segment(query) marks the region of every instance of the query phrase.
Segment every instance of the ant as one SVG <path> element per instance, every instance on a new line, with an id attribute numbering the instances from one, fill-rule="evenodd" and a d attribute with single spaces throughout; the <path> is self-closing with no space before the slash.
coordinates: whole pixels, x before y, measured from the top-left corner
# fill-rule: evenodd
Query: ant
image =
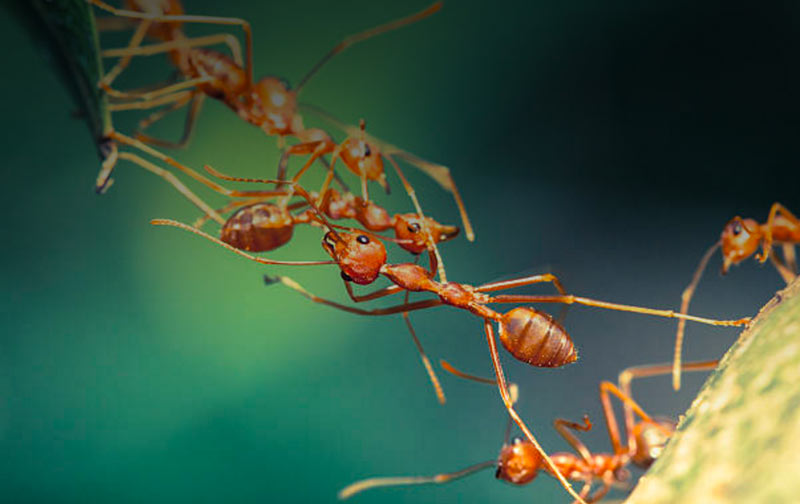
<path id="1" fill-rule="evenodd" d="M 681 313 L 686 313 L 695 290 L 709 261 L 717 248 L 721 248 L 723 259 L 721 274 L 726 274 L 732 265 L 736 265 L 754 255 L 762 264 L 769 258 L 787 285 L 797 277 L 797 265 L 794 246 L 800 243 L 800 220 L 785 207 L 776 201 L 771 207 L 766 224 L 760 224 L 755 220 L 750 218 L 744 219 L 738 216 L 730 220 L 724 227 L 719 240 L 706 251 L 700 261 L 690 283 L 683 292 L 681 298 Z M 681 319 L 678 323 L 674 348 L 673 389 L 680 390 L 680 367 L 685 324 Z M 774 245 L 781 245 L 783 253 L 783 261 L 772 252 Z M 761 246 L 762 253 L 756 253 Z"/>
<path id="2" fill-rule="evenodd" d="M 441 2 L 437 2 L 420 12 L 345 38 L 313 66 L 293 90 L 286 83 L 274 77 L 266 77 L 253 84 L 252 55 L 252 35 L 249 23 L 241 19 L 183 15 L 178 1 L 172 1 L 168 11 L 182 14 L 170 14 L 141 0 L 128 5 L 140 11 L 116 9 L 99 0 L 86 0 L 96 6 L 117 16 L 143 20 L 127 48 L 103 51 L 104 56 L 122 56 L 110 79 L 104 79 L 99 85 L 105 88 L 134 55 L 169 52 L 172 60 L 187 80 L 155 91 L 137 95 L 139 99 L 133 102 L 109 105 L 112 111 L 151 108 L 172 103 L 169 108 L 155 113 L 140 124 L 142 130 L 192 101 L 181 142 L 173 144 L 139 134 L 141 140 L 164 146 L 182 146 L 188 141 L 204 96 L 219 99 L 246 121 L 261 128 L 269 135 L 277 135 L 282 148 L 284 136 L 297 137 L 301 143 L 288 148 L 282 157 L 278 178 L 284 178 L 288 155 L 321 153 L 312 157 L 312 161 L 325 153 L 334 153 L 334 161 L 339 156 L 347 167 L 362 178 L 362 196 L 368 200 L 366 180 L 376 180 L 387 189 L 379 147 L 367 144 L 363 132 L 360 138 L 349 137 L 339 147 L 334 144 L 327 133 L 319 129 L 305 129 L 297 109 L 297 95 L 315 74 L 333 57 L 355 43 L 418 21 L 433 14 L 441 8 Z M 212 23 L 243 26 L 246 42 L 246 62 L 244 66 L 220 52 L 191 46 L 222 40 L 218 37 L 187 39 L 179 28 L 182 22 Z M 394 148 L 395 152 L 430 175 L 454 195 L 469 241 L 474 240 L 474 234 L 459 194 L 446 167 L 427 162 Z M 390 160 L 421 217 L 422 213 L 414 192 L 388 151 L 382 154 Z M 154 37 L 168 41 L 152 46 L 140 46 L 144 34 L 160 26 Z M 329 177 L 334 177 L 333 171 L 329 168 Z"/>
<path id="3" fill-rule="evenodd" d="M 588 432 L 593 425 L 585 414 L 581 423 L 559 418 L 554 421 L 554 427 L 576 453 L 564 452 L 555 453 L 550 456 L 561 473 L 574 481 L 584 482 L 579 501 L 594 503 L 603 498 L 615 484 L 626 484 L 631 476 L 626 467 L 631 464 L 646 470 L 660 455 L 675 429 L 675 422 L 665 419 L 654 418 L 647 414 L 633 398 L 630 389 L 631 379 L 671 373 L 671 363 L 627 368 L 620 373 L 617 386 L 607 380 L 600 383 L 599 394 L 613 453 L 593 453 L 570 430 Z M 542 470 L 552 475 L 553 471 L 544 464 L 542 457 L 534 445 L 528 441 L 516 438 L 509 443 L 511 424 L 509 419 L 502 448 L 497 459 L 476 464 L 455 472 L 438 474 L 434 476 L 392 477 L 371 478 L 355 482 L 340 491 L 337 496 L 343 500 L 369 489 L 381 487 L 447 483 L 491 467 L 496 467 L 495 478 L 520 486 L 532 482 Z M 612 394 L 621 401 L 625 414 L 626 444 L 622 443 L 617 420 L 611 402 Z M 458 370 L 445 361 L 441 361 L 442 368 L 459 377 L 483 383 L 496 384 L 495 380 L 474 376 Z M 714 368 L 718 361 L 688 362 L 683 367 L 684 371 L 700 371 Z M 510 384 L 509 393 L 515 401 L 518 394 L 516 384 Z M 590 495 L 592 487 L 598 479 L 602 486 Z M 637 423 L 635 416 L 641 418 Z"/>
<path id="4" fill-rule="evenodd" d="M 390 215 L 388 211 L 371 201 L 367 201 L 349 192 L 342 193 L 330 187 L 322 197 L 310 192 L 311 198 L 321 202 L 317 209 L 331 220 L 353 219 L 359 222 L 367 231 L 380 232 L 393 229 L 398 245 L 416 256 L 428 249 L 428 236 L 432 237 L 435 243 L 447 241 L 457 236 L 460 230 L 455 226 L 443 225 L 429 217 L 420 218 L 417 214 L 411 213 Z M 221 213 L 237 209 L 222 225 L 220 239 L 233 246 L 249 252 L 264 252 L 273 250 L 285 244 L 292 238 L 294 226 L 298 224 L 318 225 L 313 209 L 308 209 L 298 214 L 292 214 L 291 211 L 307 206 L 307 202 L 303 201 L 287 205 L 278 205 L 259 198 L 233 201 L 217 211 Z M 206 165 L 206 170 L 213 175 L 224 180 L 249 182 L 253 179 L 227 176 Z M 194 222 L 194 227 L 200 228 L 209 217 L 204 216 Z M 275 190 L 276 195 L 292 196 L 291 191 Z"/>
<path id="5" fill-rule="evenodd" d="M 445 305 L 465 310 L 482 319 L 485 333 L 501 397 L 509 414 L 542 457 L 545 463 L 569 493 L 578 499 L 577 494 L 536 440 L 532 433 L 515 410 L 509 396 L 506 382 L 497 347 L 493 322 L 499 325 L 499 337 L 504 347 L 517 359 L 538 367 L 558 367 L 577 361 L 577 353 L 568 332 L 549 314 L 530 307 L 518 307 L 502 314 L 487 306 L 496 303 L 548 303 L 579 304 L 607 309 L 691 320 L 718 326 L 735 326 L 746 325 L 750 319 L 720 321 L 662 310 L 612 303 L 566 294 L 558 278 L 552 274 L 534 275 L 476 286 L 451 282 L 439 282 L 434 279 L 437 265 L 436 255 L 429 250 L 429 271 L 415 263 L 389 264 L 384 244 L 359 231 L 337 232 L 318 209 L 308 193 L 297 184 L 292 183 L 295 192 L 306 200 L 323 225 L 329 228 L 322 241 L 323 248 L 338 266 L 348 295 L 355 302 L 373 300 L 402 292 L 406 292 L 406 301 L 398 305 L 370 310 L 366 310 L 342 304 L 313 295 L 289 277 L 266 278 L 268 283 L 280 282 L 315 302 L 327 305 L 350 313 L 373 316 L 398 314 Z M 169 219 L 154 219 L 150 224 L 174 226 L 192 232 L 253 261 L 265 264 L 278 263 L 248 254 L 193 227 Z M 489 293 L 539 283 L 553 283 L 559 295 L 524 295 L 502 294 L 493 296 Z M 387 277 L 392 285 L 367 294 L 355 295 L 351 284 L 367 285 L 372 283 L 381 276 Z M 409 292 L 428 292 L 439 298 L 408 302 Z M 282 183 L 275 180 L 257 180 L 261 183 Z"/>
<path id="6" fill-rule="evenodd" d="M 459 227 L 443 225 L 428 217 L 421 218 L 413 213 L 391 215 L 384 209 L 372 202 L 367 202 L 350 193 L 341 194 L 336 189 L 328 189 L 320 207 L 306 210 L 296 216 L 290 211 L 309 205 L 306 201 L 286 206 L 267 202 L 260 198 L 233 201 L 217 212 L 222 213 L 239 208 L 221 225 L 220 240 L 225 243 L 242 251 L 255 252 L 271 251 L 289 242 L 293 235 L 294 226 L 298 224 L 321 225 L 314 211 L 318 210 L 332 220 L 348 218 L 357 219 L 369 232 L 378 232 L 393 228 L 396 238 L 391 239 L 375 235 L 379 238 L 392 241 L 416 256 L 416 262 L 423 251 L 430 250 L 429 236 L 437 243 L 452 239 L 459 233 Z M 440 404 L 446 403 L 444 392 L 419 340 L 407 314 L 403 314 L 405 321 Z M 225 175 L 206 165 L 206 170 L 213 175 L 224 180 L 250 182 L 255 180 Z M 194 223 L 195 228 L 200 228 L 209 216 L 205 215 Z M 273 195 L 291 197 L 290 191 L 276 190 Z M 244 195 L 246 191 L 240 192 L 227 190 L 229 195 Z M 331 227 L 348 230 L 353 228 L 331 225 Z M 320 200 L 312 194 L 308 194 L 309 199 Z"/>

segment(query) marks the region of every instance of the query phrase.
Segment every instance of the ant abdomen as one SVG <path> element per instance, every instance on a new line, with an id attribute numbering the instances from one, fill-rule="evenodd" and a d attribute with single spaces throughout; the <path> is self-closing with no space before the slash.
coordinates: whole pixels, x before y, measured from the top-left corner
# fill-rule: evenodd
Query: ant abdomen
<path id="1" fill-rule="evenodd" d="M 504 314 L 499 324 L 500 329 L 499 334 L 503 346 L 517 359 L 537 367 L 559 367 L 574 362 L 578 357 L 571 338 L 563 327 L 549 314 L 525 307 L 518 307 Z"/>
<path id="2" fill-rule="evenodd" d="M 263 252 L 273 250 L 285 244 L 292 239 L 294 223 L 290 214 L 284 209 L 276 205 L 268 203 L 258 203 L 241 208 L 230 217 L 222 227 L 220 239 L 238 249 L 253 252 Z"/>

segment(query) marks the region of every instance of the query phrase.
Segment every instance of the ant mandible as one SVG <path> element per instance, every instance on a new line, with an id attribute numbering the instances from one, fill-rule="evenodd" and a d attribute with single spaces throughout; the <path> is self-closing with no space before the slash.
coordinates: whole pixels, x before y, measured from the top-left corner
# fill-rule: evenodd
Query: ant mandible
<path id="1" fill-rule="evenodd" d="M 569 430 L 588 431 L 593 427 L 588 416 L 584 415 L 583 422 L 579 423 L 559 418 L 554 421 L 554 427 L 576 452 L 556 452 L 550 456 L 561 473 L 570 479 L 584 484 L 578 499 L 592 504 L 603 498 L 615 483 L 627 483 L 631 475 L 626 467 L 631 463 L 646 470 L 660 454 L 676 427 L 673 421 L 654 418 L 647 414 L 633 398 L 630 391 L 630 382 L 634 378 L 667 374 L 671 371 L 671 364 L 656 364 L 629 368 L 620 373 L 618 385 L 605 381 L 600 384 L 599 393 L 607 428 L 613 449 L 613 453 L 593 453 Z M 528 441 L 517 438 L 509 442 L 511 424 L 509 420 L 500 454 L 497 459 L 476 464 L 455 472 L 438 474 L 434 476 L 386 477 L 370 478 L 352 483 L 338 493 L 339 499 L 347 499 L 368 489 L 384 487 L 447 483 L 491 467 L 496 467 L 495 477 L 515 485 L 526 485 L 535 479 L 541 470 L 553 475 L 553 471 L 544 465 L 543 459 L 536 447 Z M 612 394 L 620 400 L 625 411 L 626 443 L 622 443 L 617 421 L 611 402 Z M 497 383 L 492 380 L 468 374 L 458 370 L 445 361 L 441 361 L 442 367 L 458 377 L 489 384 Z M 707 370 L 716 366 L 717 361 L 685 363 L 684 371 Z M 515 403 L 518 394 L 516 384 L 510 384 L 509 393 Z M 598 479 L 603 486 L 590 495 L 592 487 Z M 637 423 L 634 414 L 641 419 Z"/>
<path id="2" fill-rule="evenodd" d="M 576 498 L 577 494 L 545 452 L 514 408 L 507 390 L 507 385 L 497 349 L 493 321 L 499 325 L 499 337 L 504 347 L 517 359 L 537 367 L 558 367 L 576 361 L 577 353 L 571 339 L 565 329 L 550 315 L 530 307 L 517 307 L 505 313 L 496 312 L 486 305 L 496 303 L 553 303 L 576 304 L 672 318 L 681 318 L 718 326 L 735 326 L 746 325 L 750 319 L 723 321 L 676 313 L 671 310 L 660 310 L 607 302 L 566 294 L 558 278 L 550 274 L 536 275 L 475 286 L 451 282 L 442 283 L 435 280 L 436 256 L 429 250 L 430 272 L 416 263 L 388 264 L 386 250 L 381 241 L 373 240 L 364 232 L 337 232 L 317 208 L 309 194 L 295 183 L 294 190 L 306 200 L 328 230 L 323 239 L 322 246 L 339 267 L 348 294 L 354 302 L 368 301 L 403 292 L 428 292 L 436 294 L 438 298 L 404 303 L 391 307 L 367 310 L 345 305 L 313 295 L 289 277 L 268 278 L 268 282 L 280 282 L 316 302 L 359 315 L 391 315 L 446 305 L 466 310 L 482 319 L 501 397 L 510 416 L 541 455 L 546 464 L 568 492 Z M 553 283 L 559 295 L 490 295 L 489 293 L 543 282 Z M 271 264 L 275 263 L 245 253 L 201 231 L 181 223 L 166 219 L 155 219 L 152 224 L 178 227 L 199 235 L 256 262 Z M 391 281 L 392 285 L 364 295 L 356 295 L 350 284 L 368 285 L 382 276 Z M 262 183 L 282 183 L 275 180 L 257 180 Z"/>
<path id="3" fill-rule="evenodd" d="M 695 290 L 710 259 L 717 248 L 721 248 L 723 259 L 721 274 L 726 274 L 732 265 L 736 265 L 754 255 L 762 264 L 769 258 L 780 275 L 787 284 L 797 277 L 797 265 L 794 246 L 800 243 L 800 220 L 781 204 L 776 202 L 771 207 L 767 221 L 764 225 L 751 218 L 744 219 L 738 216 L 730 220 L 723 229 L 719 240 L 706 251 L 698 265 L 690 283 L 683 292 L 681 298 L 681 313 L 686 313 Z M 685 329 L 685 322 L 681 320 L 678 324 L 675 341 L 673 367 L 673 389 L 680 390 L 680 367 Z M 772 250 L 775 245 L 782 245 L 783 260 L 779 259 Z M 759 248 L 763 249 L 760 254 L 756 254 Z"/>

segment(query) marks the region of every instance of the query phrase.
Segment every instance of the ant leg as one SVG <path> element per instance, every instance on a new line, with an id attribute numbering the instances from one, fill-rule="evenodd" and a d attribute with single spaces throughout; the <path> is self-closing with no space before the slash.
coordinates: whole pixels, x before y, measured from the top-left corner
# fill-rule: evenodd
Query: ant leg
<path id="1" fill-rule="evenodd" d="M 791 272 L 797 274 L 797 262 L 796 255 L 795 244 L 791 243 L 782 243 L 782 249 L 784 258 L 784 262 Z"/>
<path id="2" fill-rule="evenodd" d="M 459 211 L 466 236 L 469 241 L 474 241 L 474 232 L 461 197 L 449 169 L 445 166 L 428 161 L 366 133 L 365 137 L 368 142 L 378 147 L 382 154 L 389 156 L 397 156 L 422 171 L 437 182 L 441 187 L 453 195 Z M 300 102 L 299 109 L 311 112 L 347 134 L 354 137 L 360 133 L 360 128 L 345 123 L 336 118 L 323 109 L 316 106 Z"/>
<path id="3" fill-rule="evenodd" d="M 177 103 L 170 107 L 152 114 L 139 123 L 139 131 L 136 135 L 137 139 L 147 143 L 167 148 L 183 148 L 187 145 L 191 138 L 197 118 L 205 99 L 205 94 L 197 91 L 192 97 L 191 104 L 184 123 L 184 130 L 182 135 L 178 142 L 172 142 L 156 138 L 146 135 L 142 132 L 156 122 L 160 120 L 169 113 L 173 112 L 185 106 L 185 102 L 181 104 Z"/>
<path id="4" fill-rule="evenodd" d="M 626 452 L 622 446 L 616 420 L 610 400 L 609 393 L 615 396 L 622 402 L 623 406 L 631 410 L 645 422 L 651 423 L 655 423 L 660 430 L 668 437 L 671 433 L 659 424 L 654 422 L 651 416 L 646 413 L 630 395 L 623 393 L 617 386 L 612 383 L 604 380 L 600 385 L 600 397 L 606 420 L 609 435 L 615 454 L 622 454 Z M 628 440 L 628 447 L 632 446 L 633 442 L 631 438 L 632 432 L 633 420 L 628 427 L 628 420 L 626 415 L 626 424 Z"/>
<path id="5" fill-rule="evenodd" d="M 771 252 L 773 239 L 773 229 L 776 217 L 780 214 L 793 225 L 796 227 L 800 227 L 800 220 L 795 216 L 785 207 L 776 201 L 771 207 L 766 225 L 764 227 L 764 236 L 762 244 L 763 250 L 761 254 L 757 255 L 757 259 L 762 263 L 766 261 Z"/>
<path id="6" fill-rule="evenodd" d="M 171 173 L 131 153 L 125 152 L 119 152 L 119 158 L 130 161 L 151 172 L 163 178 L 184 196 L 202 211 L 207 216 L 224 225 L 225 220 L 215 211 L 189 189 Z"/>
<path id="7" fill-rule="evenodd" d="M 489 292 L 514 288 L 539 283 L 548 282 L 553 284 L 560 294 L 565 295 L 566 293 L 559 279 L 554 274 L 540 274 L 507 280 L 484 284 L 476 288 L 477 291 L 482 292 Z"/>
<path id="8" fill-rule="evenodd" d="M 745 326 L 751 321 L 749 317 L 733 320 L 720 320 L 677 313 L 673 310 L 665 310 L 648 308 L 603 301 L 570 295 L 549 296 L 545 295 L 500 295 L 490 298 L 489 303 L 553 303 L 576 304 L 612 310 L 658 316 L 668 318 L 677 318 L 715 326 Z"/>
<path id="9" fill-rule="evenodd" d="M 618 375 L 618 384 L 619 388 L 624 395 L 632 399 L 631 383 L 633 379 L 669 374 L 673 368 L 667 362 L 662 364 L 653 364 L 626 368 Z M 628 448 L 630 453 L 635 450 L 635 441 L 631 435 L 634 424 L 633 409 L 624 401 L 623 406 L 626 430 L 628 434 Z M 710 361 L 699 361 L 682 363 L 681 368 L 682 372 L 691 372 L 712 370 L 717 367 L 719 360 L 712 360 Z"/>
<path id="10" fill-rule="evenodd" d="M 190 90 L 188 91 L 182 91 L 172 94 L 145 101 L 145 100 L 116 103 L 109 103 L 108 108 L 111 112 L 115 112 L 129 110 L 144 110 L 158 107 L 164 105 L 170 104 L 177 101 L 185 100 L 187 96 L 191 96 L 194 92 L 194 90 Z"/>
<path id="11" fill-rule="evenodd" d="M 176 227 L 200 236 L 232 252 L 257 263 L 271 265 L 287 265 L 296 266 L 319 265 L 325 265 L 336 264 L 332 261 L 281 261 L 271 260 L 255 256 L 234 247 L 198 229 L 183 223 L 169 219 L 151 219 L 150 225 Z"/>
<path id="12" fill-rule="evenodd" d="M 422 11 L 406 17 L 398 19 L 370 29 L 346 37 L 327 53 L 306 74 L 295 88 L 295 93 L 298 93 L 321 68 L 336 55 L 351 46 L 357 43 L 370 38 L 402 27 L 419 21 L 437 12 L 441 8 L 442 3 L 438 1 L 433 4 Z"/>
<path id="13" fill-rule="evenodd" d="M 429 308 L 442 305 L 442 301 L 438 299 L 433 299 L 425 300 L 383 308 L 369 310 L 361 309 L 346 305 L 317 296 L 309 292 L 289 277 L 283 276 L 265 277 L 267 283 L 281 282 L 286 286 L 295 290 L 307 298 L 314 302 L 330 306 L 351 313 L 368 316 L 380 316 L 396 314 L 406 311 L 412 311 Z"/>
<path id="14" fill-rule="evenodd" d="M 321 204 L 324 197 L 327 192 L 331 182 L 333 179 L 335 172 L 334 168 L 337 160 L 339 159 L 340 151 L 340 146 L 337 146 L 333 151 L 330 163 L 328 167 L 328 172 L 318 193 L 318 197 L 317 199 L 316 206 L 319 206 Z"/>
<path id="15" fill-rule="evenodd" d="M 120 17 L 136 19 L 151 20 L 154 22 L 187 22 L 196 23 L 215 24 L 227 26 L 235 25 L 241 27 L 245 34 L 246 46 L 246 62 L 247 86 L 249 89 L 252 85 L 252 33 L 250 25 L 246 20 L 235 18 L 206 16 L 190 15 L 169 15 L 145 13 L 121 9 L 117 9 L 106 3 L 100 0 L 86 0 L 99 8 Z"/>
<path id="16" fill-rule="evenodd" d="M 223 187 L 200 174 L 194 170 L 176 161 L 172 158 L 156 150 L 140 141 L 122 134 L 116 131 L 112 131 L 108 136 L 109 138 L 138 149 L 181 171 L 187 175 L 202 183 L 216 192 L 231 197 L 271 197 L 285 194 L 285 191 L 241 191 L 233 190 Z"/>
<path id="17" fill-rule="evenodd" d="M 111 88 L 113 81 L 127 68 L 133 56 L 123 56 L 103 77 L 98 83 L 98 87 L 111 96 L 115 96 L 116 91 Z M 139 46 L 151 25 L 151 20 L 143 20 L 137 27 L 128 45 L 127 49 L 132 49 Z"/>
<path id="18" fill-rule="evenodd" d="M 773 265 L 786 283 L 788 284 L 792 282 L 796 276 L 796 274 L 793 267 L 791 267 L 785 262 L 777 258 L 773 252 L 769 257 Z M 786 254 L 787 246 L 791 251 L 791 259 L 794 260 L 794 244 L 784 244 L 784 254 Z"/>
<path id="19" fill-rule="evenodd" d="M 199 85 L 213 80 L 214 78 L 210 76 L 206 76 L 182 81 L 148 92 L 135 94 L 135 100 L 127 102 L 117 102 L 113 103 L 117 110 L 126 110 L 122 107 L 137 108 L 152 108 L 151 103 L 164 96 L 171 96 L 185 90 L 189 89 L 194 93 L 199 92 L 195 89 Z M 148 104 L 139 107 L 141 103 Z"/>
<path id="20" fill-rule="evenodd" d="M 491 460 L 474 465 L 453 473 L 443 473 L 428 477 L 423 476 L 401 477 L 385 477 L 371 478 L 355 482 L 342 489 L 337 495 L 340 500 L 344 500 L 349 498 L 356 494 L 372 488 L 395 486 L 401 486 L 427 484 L 440 484 L 449 482 L 458 479 L 487 468 L 494 467 L 497 461 Z"/>
<path id="21" fill-rule="evenodd" d="M 221 215 L 244 206 L 250 205 L 264 201 L 264 198 L 252 198 L 248 199 L 234 200 L 220 208 L 216 209 L 216 212 Z M 203 227 L 208 220 L 208 216 L 204 215 L 195 220 L 192 226 L 199 229 Z"/>
<path id="22" fill-rule="evenodd" d="M 580 494 L 579 494 L 582 499 L 586 499 L 589 494 L 590 491 L 592 486 L 592 480 L 590 479 L 585 481 L 584 480 L 584 485 L 581 490 Z M 573 501 L 573 504 L 576 504 L 576 501 Z"/>
<path id="23" fill-rule="evenodd" d="M 603 498 L 610 490 L 611 486 L 609 482 L 603 481 L 603 486 L 599 489 L 586 500 L 587 503 L 590 504 L 597 502 Z"/>
<path id="24" fill-rule="evenodd" d="M 709 247 L 702 257 L 693 275 L 689 285 L 685 288 L 681 296 L 681 304 L 680 313 L 686 315 L 688 312 L 690 301 L 706 267 L 710 259 L 714 253 L 721 245 L 721 241 L 717 241 L 716 243 Z M 672 377 L 672 384 L 675 391 L 679 390 L 681 385 L 680 374 L 681 366 L 682 350 L 686 321 L 682 318 L 678 323 L 675 341 Z"/>
<path id="25" fill-rule="evenodd" d="M 410 319 L 408 312 L 402 312 L 403 318 L 412 337 L 414 343 L 431 382 L 438 400 L 440 404 L 444 405 L 446 402 L 446 398 L 440 382 L 423 348 Z M 409 304 L 410 291 L 406 291 L 404 300 L 404 304 Z"/>
<path id="26" fill-rule="evenodd" d="M 403 292 L 403 289 L 397 285 L 392 285 L 364 295 L 356 295 L 352 289 L 349 281 L 343 281 L 348 294 L 353 301 L 357 303 L 376 299 L 401 292 Z M 404 303 L 408 304 L 408 298 Z"/>
<path id="27" fill-rule="evenodd" d="M 578 431 L 588 432 L 592 428 L 592 424 L 587 414 L 583 418 L 583 423 L 579 423 L 560 418 L 554 419 L 554 427 L 573 449 L 587 462 L 591 462 L 592 454 L 582 441 L 578 439 L 576 435 L 568 430 L 571 429 Z"/>
<path id="28" fill-rule="evenodd" d="M 491 320 L 485 318 L 484 325 L 492 361 L 494 368 L 501 397 L 510 416 L 526 437 L 534 446 L 551 472 L 569 494 L 581 504 L 585 504 L 583 499 L 573 488 L 549 456 L 543 449 L 527 426 L 516 411 L 510 397 L 507 384 L 499 357 L 494 331 Z"/>
<path id="29" fill-rule="evenodd" d="M 240 66 L 244 65 L 241 52 L 241 46 L 238 40 L 235 36 L 228 34 L 216 34 L 206 36 L 190 38 L 182 38 L 160 43 L 121 48 L 105 49 L 101 51 L 101 57 L 122 57 L 149 56 L 184 49 L 189 49 L 195 47 L 203 47 L 212 46 L 218 44 L 223 44 L 227 46 L 235 63 Z"/>

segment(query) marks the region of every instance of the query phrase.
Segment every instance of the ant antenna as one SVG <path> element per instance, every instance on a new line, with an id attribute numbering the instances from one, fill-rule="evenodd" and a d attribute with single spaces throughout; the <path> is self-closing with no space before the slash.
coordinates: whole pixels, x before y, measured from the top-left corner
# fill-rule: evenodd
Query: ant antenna
<path id="1" fill-rule="evenodd" d="M 337 495 L 340 500 L 344 500 L 349 498 L 356 494 L 372 488 L 392 486 L 402 486 L 426 484 L 440 484 L 449 482 L 469 475 L 484 469 L 495 466 L 496 462 L 491 460 L 470 466 L 462 470 L 451 473 L 444 473 L 433 476 L 391 477 L 385 477 L 371 478 L 355 482 L 341 490 Z"/>
<path id="2" fill-rule="evenodd" d="M 195 234 L 215 243 L 243 257 L 262 264 L 275 265 L 290 265 L 294 266 L 305 265 L 325 265 L 336 264 L 336 261 L 285 261 L 271 260 L 251 255 L 224 242 L 198 229 L 183 223 L 169 219 L 151 219 L 150 224 L 157 226 L 169 226 L 176 227 Z"/>
<path id="3" fill-rule="evenodd" d="M 703 255 L 694 273 L 690 284 L 686 287 L 681 296 L 681 306 L 680 313 L 684 314 L 688 313 L 690 301 L 706 267 L 710 259 L 714 253 L 721 245 L 721 240 L 713 244 Z M 682 349 L 686 323 L 686 319 L 679 319 L 674 348 L 674 356 L 672 374 L 672 384 L 675 391 L 679 391 L 681 384 L 681 369 Z"/>
<path id="4" fill-rule="evenodd" d="M 291 189 L 288 196 L 291 197 L 291 191 L 295 192 L 306 201 L 316 216 L 333 234 L 339 240 L 340 236 L 335 230 L 333 225 L 326 219 L 324 215 L 319 209 L 311 197 L 309 193 L 296 182 L 292 181 L 279 180 L 238 177 L 231 176 L 218 171 L 209 165 L 204 165 L 205 170 L 212 175 L 223 180 L 250 183 L 281 184 L 289 185 Z"/>
<path id="5" fill-rule="evenodd" d="M 296 95 L 322 67 L 336 55 L 351 46 L 357 43 L 375 36 L 394 30 L 421 20 L 435 13 L 442 8 L 442 1 L 437 1 L 425 9 L 419 12 L 364 31 L 347 37 L 338 44 L 320 59 L 301 80 L 294 90 Z"/>

